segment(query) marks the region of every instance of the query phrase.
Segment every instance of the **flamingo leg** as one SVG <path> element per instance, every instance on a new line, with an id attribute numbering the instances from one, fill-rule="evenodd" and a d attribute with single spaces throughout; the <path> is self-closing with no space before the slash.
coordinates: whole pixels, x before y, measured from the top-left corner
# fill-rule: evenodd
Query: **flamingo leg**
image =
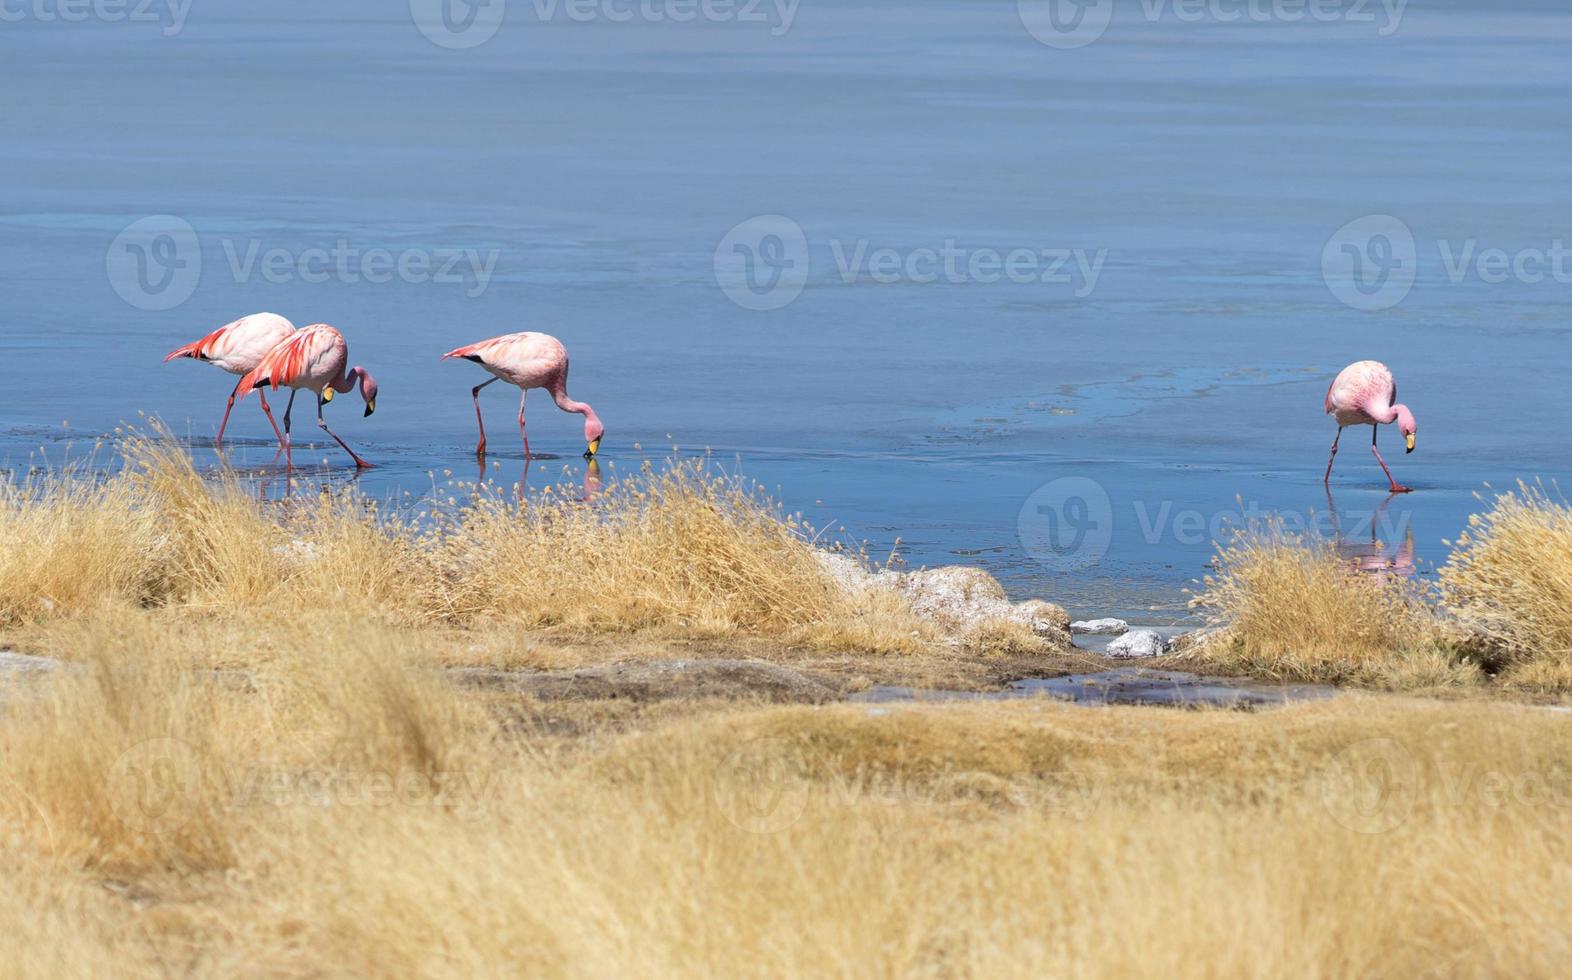
<path id="1" fill-rule="evenodd" d="M 271 412 L 270 407 L 265 396 L 265 392 L 259 391 L 259 395 L 262 409 L 274 431 L 281 448 L 284 446 L 284 438 Z"/>
<path id="2" fill-rule="evenodd" d="M 1338 447 L 1343 426 L 1339 426 L 1330 450 L 1329 458 L 1323 482 L 1328 485 Z"/>
<path id="3" fill-rule="evenodd" d="M 1379 426 L 1372 426 L 1373 431 L 1372 444 L 1372 451 L 1386 476 L 1389 478 L 1391 494 L 1411 492 L 1411 488 L 1398 484 L 1393 477 L 1387 465 L 1381 455 L 1376 444 L 1379 432 Z"/>
<path id="4" fill-rule="evenodd" d="M 292 442 L 290 438 L 292 409 L 296 391 L 292 388 L 284 416 L 283 430 L 284 434 L 283 445 L 286 458 L 286 468 L 292 472 Z"/>
<path id="5" fill-rule="evenodd" d="M 532 457 L 527 436 L 525 420 L 525 405 L 527 398 L 527 394 L 528 388 L 522 390 L 518 418 L 518 422 L 523 443 L 526 462 Z"/>
<path id="6" fill-rule="evenodd" d="M 215 443 L 215 449 L 221 449 L 225 430 L 236 400 L 236 396 L 239 392 L 240 382 L 237 380 L 236 384 L 229 397 L 225 412 L 219 429 Z"/>
<path id="7" fill-rule="evenodd" d="M 478 396 L 481 390 L 500 379 L 494 377 L 472 388 L 472 393 L 479 431 L 479 439 L 476 449 L 477 456 L 484 456 L 487 445 L 481 410 L 478 400 Z"/>
<path id="8" fill-rule="evenodd" d="M 317 423 L 321 429 L 329 434 L 354 460 L 358 469 L 372 468 L 373 464 L 369 463 L 358 455 L 339 437 L 329 428 L 322 414 L 322 408 L 325 403 L 319 394 L 317 409 Z"/>

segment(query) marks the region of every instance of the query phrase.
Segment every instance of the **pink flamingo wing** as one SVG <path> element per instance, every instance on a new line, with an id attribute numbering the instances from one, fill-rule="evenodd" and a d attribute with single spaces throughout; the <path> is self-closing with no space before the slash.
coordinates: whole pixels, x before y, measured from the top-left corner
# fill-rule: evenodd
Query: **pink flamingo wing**
<path id="1" fill-rule="evenodd" d="M 252 390 L 265 384 L 276 390 L 282 385 L 293 385 L 302 375 L 315 347 L 323 337 L 323 332 L 314 326 L 302 330 L 278 344 L 264 356 L 259 365 L 241 380 L 241 390 L 247 394 Z"/>
<path id="2" fill-rule="evenodd" d="M 165 362 L 184 357 L 207 360 L 212 359 L 215 354 L 220 352 L 228 332 L 243 321 L 236 320 L 219 328 L 199 339 L 174 350 L 164 357 Z"/>
<path id="3" fill-rule="evenodd" d="M 525 334 L 510 334 L 491 338 L 466 345 L 448 352 L 441 359 L 458 358 L 485 361 L 494 360 L 500 357 L 505 359 L 507 349 L 521 339 Z"/>

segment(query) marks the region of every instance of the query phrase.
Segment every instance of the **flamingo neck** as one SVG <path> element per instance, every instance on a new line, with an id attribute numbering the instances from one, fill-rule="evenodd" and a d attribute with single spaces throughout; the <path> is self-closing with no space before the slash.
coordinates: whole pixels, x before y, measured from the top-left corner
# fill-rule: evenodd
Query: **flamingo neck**
<path id="1" fill-rule="evenodd" d="M 1364 413 L 1380 424 L 1389 424 L 1396 420 L 1399 414 L 1398 409 L 1402 407 L 1389 402 L 1383 403 L 1377 400 L 1373 399 L 1363 407 Z"/>
<path id="2" fill-rule="evenodd" d="M 572 400 L 563 387 L 552 389 L 551 394 L 557 406 L 565 412 L 581 414 L 585 416 L 587 420 L 599 422 L 598 418 L 589 404 Z"/>
<path id="3" fill-rule="evenodd" d="M 362 368 L 357 366 L 348 370 L 343 377 L 330 383 L 329 387 L 341 394 L 347 394 L 354 388 L 362 373 Z"/>

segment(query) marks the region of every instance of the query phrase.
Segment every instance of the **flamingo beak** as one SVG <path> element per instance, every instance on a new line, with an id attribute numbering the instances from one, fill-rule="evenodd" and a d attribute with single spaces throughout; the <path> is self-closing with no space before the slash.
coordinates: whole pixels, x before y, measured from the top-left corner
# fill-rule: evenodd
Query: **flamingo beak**
<path id="1" fill-rule="evenodd" d="M 585 458 L 592 459 L 597 453 L 601 442 L 601 438 L 597 438 L 589 442 L 586 452 L 584 454 Z"/>
<path id="2" fill-rule="evenodd" d="M 1415 450 L 1416 442 L 1416 436 L 1413 434 L 1409 434 L 1405 436 L 1406 446 L 1405 454 L 1411 453 Z"/>
<path id="3" fill-rule="evenodd" d="M 367 401 L 365 411 L 363 417 L 369 417 L 374 413 L 376 405 L 376 399 L 372 398 Z"/>
<path id="4" fill-rule="evenodd" d="M 333 399 L 336 391 L 330 387 L 325 387 L 322 391 L 321 396 L 323 403 L 330 403 Z"/>

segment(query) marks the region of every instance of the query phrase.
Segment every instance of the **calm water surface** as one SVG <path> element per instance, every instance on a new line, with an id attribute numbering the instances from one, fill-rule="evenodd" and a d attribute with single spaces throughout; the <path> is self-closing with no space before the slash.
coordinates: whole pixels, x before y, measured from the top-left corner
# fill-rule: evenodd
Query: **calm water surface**
<path id="1" fill-rule="evenodd" d="M 6 270 L 0 350 L 0 456 L 12 465 L 84 453 L 93 436 L 146 411 L 193 439 L 203 459 L 233 379 L 200 364 L 161 364 L 163 353 L 241 314 L 263 309 L 339 326 L 382 385 L 378 414 L 363 421 L 352 397 L 327 409 L 339 433 L 381 466 L 358 481 L 375 496 L 426 492 L 449 471 L 472 477 L 474 365 L 436 362 L 442 350 L 501 332 L 537 328 L 561 336 L 575 356 L 571 388 L 607 420 L 607 476 L 680 446 L 753 476 L 814 522 L 918 564 L 983 563 L 1019 594 L 1058 598 L 1075 611 L 1174 621 L 1230 515 L 1327 513 L 1320 477 L 1333 429 L 1319 409 L 1329 378 L 1351 359 L 1390 362 L 1422 429 L 1412 457 L 1386 432 L 1389 461 L 1417 493 L 1390 502 L 1375 523 L 1392 556 L 1407 540 L 1422 570 L 1441 559 L 1486 485 L 1570 475 L 1568 283 L 1529 264 L 1498 282 L 1457 258 L 1499 248 L 1512 258 L 1572 239 L 1571 9 L 1555 2 L 1412 2 L 1390 37 L 1376 23 L 1186 23 L 1122 3 L 1096 43 L 1065 51 L 1034 41 L 1011 3 L 802 1 L 791 24 L 573 21 L 514 0 L 494 38 L 466 50 L 431 43 L 402 4 L 198 1 L 172 37 L 167 23 L 0 23 L 5 82 L 0 258 Z M 1323 278 L 1323 250 L 1342 226 L 1368 215 L 1394 215 L 1413 236 L 1418 278 L 1394 306 L 1343 303 Z M 189 222 L 200 272 L 173 306 L 131 300 L 122 230 L 153 214 Z M 1350 431 L 1333 486 L 1339 531 L 1367 548 L 1385 485 L 1358 431 Z M 341 242 L 354 251 L 460 258 L 448 283 L 414 273 L 379 283 L 297 262 Z M 583 479 L 581 423 L 533 396 L 531 444 L 560 458 L 531 466 L 530 485 Z M 806 272 L 802 293 L 775 310 L 746 309 L 727 294 L 748 259 L 757 284 Z M 968 270 L 976 252 L 1025 250 L 1046 274 L 1053 255 L 1076 254 L 1046 284 Z M 781 215 L 803 231 L 805 265 L 744 227 L 741 253 L 731 229 L 759 215 Z M 231 423 L 243 463 L 268 465 L 266 424 L 248 403 Z M 516 399 L 497 386 L 485 392 L 493 447 L 511 450 Z M 299 455 L 332 463 L 321 479 L 345 479 L 341 453 L 324 448 Z M 515 481 L 523 461 L 515 449 L 494 474 Z M 894 276 L 871 264 L 877 249 L 895 251 Z M 955 276 L 930 257 L 960 249 Z M 481 278 L 463 251 L 495 260 Z M 276 249 L 289 258 L 270 274 L 262 256 Z"/>

